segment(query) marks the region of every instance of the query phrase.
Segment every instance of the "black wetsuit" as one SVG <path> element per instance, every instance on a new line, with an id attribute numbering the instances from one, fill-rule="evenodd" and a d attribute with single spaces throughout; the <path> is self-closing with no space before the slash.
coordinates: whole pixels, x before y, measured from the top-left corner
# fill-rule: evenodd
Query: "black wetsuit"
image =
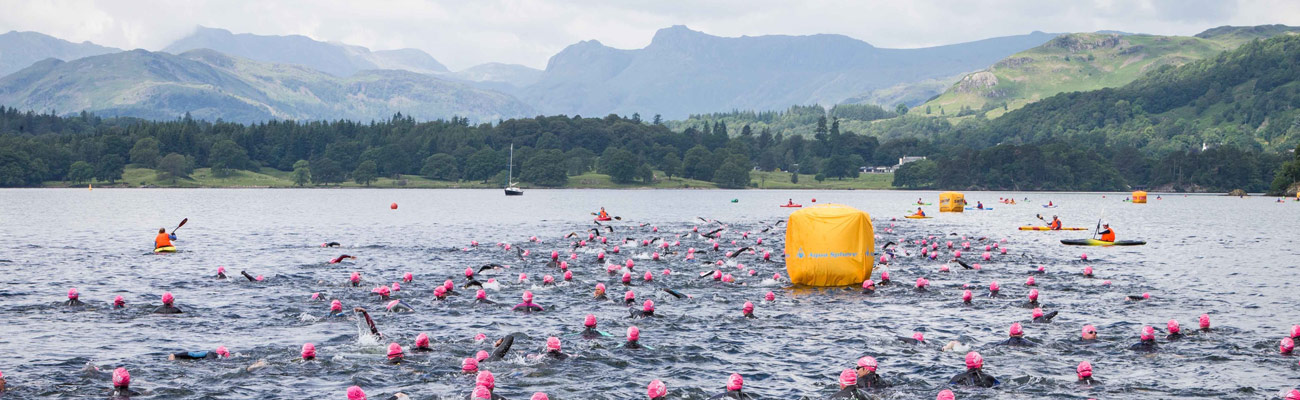
<path id="1" fill-rule="evenodd" d="M 477 298 L 476 297 L 475 302 L 481 304 L 496 305 L 497 303 L 487 299 L 481 299 Z"/>
<path id="2" fill-rule="evenodd" d="M 1130 348 L 1131 350 L 1143 352 L 1154 352 L 1158 350 L 1158 346 L 1154 338 L 1149 340 L 1142 340 L 1141 342 L 1131 345 Z"/>
<path id="3" fill-rule="evenodd" d="M 570 356 L 559 351 L 549 351 L 544 354 L 544 356 L 551 359 L 560 360 L 566 360 Z"/>
<path id="4" fill-rule="evenodd" d="M 531 303 L 520 303 L 513 307 L 512 310 L 527 313 L 544 311 L 544 308 L 538 305 Z"/>
<path id="5" fill-rule="evenodd" d="M 751 312 L 746 312 L 745 314 L 744 312 L 744 317 L 747 318 L 753 319 L 757 317 Z"/>
<path id="6" fill-rule="evenodd" d="M 954 376 L 949 383 L 955 385 L 975 386 L 989 388 L 1001 383 L 995 378 L 982 372 L 981 368 L 972 368 L 961 374 Z"/>
<path id="7" fill-rule="evenodd" d="M 1184 337 L 1183 333 L 1178 332 L 1180 333 L 1171 333 L 1166 336 L 1167 341 L 1173 341 L 1178 340 Z"/>
<path id="8" fill-rule="evenodd" d="M 377 329 L 376 325 L 368 314 L 368 313 L 364 311 L 360 311 L 360 313 L 364 318 L 371 332 L 371 334 L 381 339 L 383 336 Z"/>
<path id="9" fill-rule="evenodd" d="M 1100 384 L 1100 381 L 1097 380 L 1090 376 L 1084 378 L 1080 378 L 1077 383 L 1081 384 L 1094 385 Z"/>
<path id="10" fill-rule="evenodd" d="M 639 343 L 638 341 L 627 341 L 623 346 L 624 348 L 633 349 L 641 349 L 643 348 Z"/>
<path id="11" fill-rule="evenodd" d="M 662 289 L 668 293 L 679 299 L 689 297 L 685 295 L 672 289 L 666 288 Z"/>
<path id="12" fill-rule="evenodd" d="M 80 299 L 73 298 L 63 303 L 63 305 L 68 306 L 84 306 L 84 303 L 79 300 Z"/>
<path id="13" fill-rule="evenodd" d="M 599 295 L 594 295 L 593 298 L 597 300 L 602 300 L 600 301 L 608 300 L 608 297 L 604 294 L 603 293 Z"/>
<path id="14" fill-rule="evenodd" d="M 997 344 L 1000 345 L 1005 346 L 1024 347 L 1032 347 L 1036 345 L 1036 344 L 1022 337 L 1011 337 Z"/>
<path id="15" fill-rule="evenodd" d="M 863 400 L 867 400 L 867 397 L 862 393 L 859 390 L 856 386 L 848 386 L 831 395 L 828 399 L 846 399 Z"/>
<path id="16" fill-rule="evenodd" d="M 110 394 L 110 398 L 128 398 L 132 396 L 137 396 L 141 393 L 134 391 L 130 390 L 129 387 L 115 387 Z"/>
<path id="17" fill-rule="evenodd" d="M 755 398 L 739 390 L 734 391 L 729 391 L 710 397 L 709 400 L 734 399 L 752 399 Z"/>
<path id="18" fill-rule="evenodd" d="M 257 282 L 256 278 L 252 276 L 245 271 L 241 271 L 241 273 L 245 278 L 251 282 Z"/>
<path id="19" fill-rule="evenodd" d="M 905 343 L 910 344 L 924 344 L 924 342 L 911 337 L 898 337 L 897 339 Z"/>
<path id="20" fill-rule="evenodd" d="M 856 383 L 857 388 L 863 390 L 884 388 L 890 386 L 885 382 L 884 382 L 876 372 L 869 372 L 858 376 Z"/>
<path id="21" fill-rule="evenodd" d="M 1053 318 L 1058 315 L 1059 311 L 1054 311 L 1035 318 L 1033 320 L 1034 323 L 1050 323 Z"/>
<path id="22" fill-rule="evenodd" d="M 183 311 L 175 306 L 171 305 L 164 304 L 153 311 L 153 313 L 164 314 L 176 314 L 183 313 Z"/>
<path id="23" fill-rule="evenodd" d="M 216 352 L 208 351 L 198 351 L 196 352 L 185 352 L 172 354 L 174 359 L 183 360 L 217 359 L 219 356 Z"/>
<path id="24" fill-rule="evenodd" d="M 471 278 L 466 284 L 461 287 L 463 288 L 467 288 L 476 287 L 481 289 L 482 287 L 482 283 L 478 281 Z"/>
<path id="25" fill-rule="evenodd" d="M 215 278 L 218 279 L 227 279 L 227 277 L 224 272 L 218 272 Z"/>
<path id="26" fill-rule="evenodd" d="M 404 302 L 399 300 L 397 304 L 394 304 L 391 308 L 387 308 L 389 312 L 414 312 L 414 309 L 409 305 Z"/>
<path id="27" fill-rule="evenodd" d="M 501 339 L 500 344 L 496 346 L 489 357 L 485 361 L 502 361 L 509 351 L 513 344 L 514 338 L 512 334 Z"/>
<path id="28" fill-rule="evenodd" d="M 1000 297 L 1000 290 L 998 291 L 990 291 L 988 295 L 988 297 Z"/>
<path id="29" fill-rule="evenodd" d="M 605 336 L 605 334 L 599 331 L 593 327 L 588 327 L 583 330 L 579 335 L 584 339 L 596 339 Z"/>
<path id="30" fill-rule="evenodd" d="M 863 288 L 861 293 L 866 295 L 870 295 L 875 294 L 875 289 L 871 288 Z"/>
<path id="31" fill-rule="evenodd" d="M 341 247 L 341 244 L 338 242 L 330 242 L 326 244 L 326 247 L 332 247 L 330 248 L 337 247 Z"/>
<path id="32" fill-rule="evenodd" d="M 648 311 L 642 310 L 637 310 L 633 309 L 629 311 L 632 318 L 647 318 L 654 317 L 655 315 L 653 310 Z"/>

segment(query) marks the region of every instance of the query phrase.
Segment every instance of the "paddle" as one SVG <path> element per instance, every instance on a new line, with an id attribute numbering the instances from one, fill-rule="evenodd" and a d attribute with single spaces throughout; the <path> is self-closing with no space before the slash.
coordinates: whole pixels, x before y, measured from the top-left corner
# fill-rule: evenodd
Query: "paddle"
<path id="1" fill-rule="evenodd" d="M 1101 224 L 1101 222 L 1104 217 L 1105 208 L 1104 210 L 1104 207 L 1100 215 L 1095 229 L 1093 235 L 1092 239 L 1096 239 L 1096 236 L 1099 232 Z"/>
<path id="2" fill-rule="evenodd" d="M 171 231 L 172 234 L 174 234 L 175 230 L 179 229 L 179 228 L 184 226 L 188 221 L 188 218 L 184 218 L 178 225 L 178 226 Z"/>

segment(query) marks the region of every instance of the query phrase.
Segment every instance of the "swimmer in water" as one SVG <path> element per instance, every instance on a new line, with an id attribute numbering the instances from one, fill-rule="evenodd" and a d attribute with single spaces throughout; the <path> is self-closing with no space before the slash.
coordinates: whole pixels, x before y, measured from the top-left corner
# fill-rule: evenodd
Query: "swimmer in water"
<path id="1" fill-rule="evenodd" d="M 881 379 L 877 372 L 878 366 L 877 360 L 870 356 L 861 357 L 857 362 L 857 381 L 856 386 L 862 390 L 878 389 L 888 387 L 888 384 Z"/>
<path id="2" fill-rule="evenodd" d="M 638 327 L 634 326 L 630 326 L 627 330 L 626 337 L 626 342 L 621 346 L 628 349 L 641 349 L 649 346 L 644 346 L 639 343 L 639 335 L 640 331 Z"/>
<path id="3" fill-rule="evenodd" d="M 479 289 L 476 293 L 474 302 L 480 304 L 492 305 L 496 305 L 497 303 L 487 299 L 486 293 L 484 289 Z"/>
<path id="4" fill-rule="evenodd" d="M 875 293 L 876 289 L 875 284 L 872 280 L 868 279 L 863 282 L 862 287 L 862 294 L 870 295 Z"/>
<path id="5" fill-rule="evenodd" d="M 387 360 L 389 364 L 399 364 L 403 361 L 404 355 L 403 350 L 399 344 L 394 342 L 389 344 L 387 354 Z"/>
<path id="6" fill-rule="evenodd" d="M 437 286 L 434 290 L 435 301 L 439 301 L 446 300 L 447 296 L 447 290 L 442 286 Z"/>
<path id="7" fill-rule="evenodd" d="M 386 286 L 381 286 L 372 290 L 372 294 L 378 295 L 380 297 L 380 301 L 388 301 L 391 294 L 391 290 Z"/>
<path id="8" fill-rule="evenodd" d="M 743 392 L 743 379 L 741 375 L 734 373 L 729 376 L 727 383 L 727 391 L 723 393 L 715 395 L 709 398 L 710 400 L 733 399 L 753 399 L 753 397 Z"/>
<path id="9" fill-rule="evenodd" d="M 839 376 L 838 382 L 840 390 L 829 397 L 829 399 L 846 399 L 865 400 L 868 398 L 859 391 L 856 384 L 858 379 L 857 372 L 853 369 L 844 369 Z"/>
<path id="10" fill-rule="evenodd" d="M 449 279 L 444 282 L 443 287 L 445 294 L 450 295 L 460 295 L 454 289 L 454 282 Z"/>
<path id="11" fill-rule="evenodd" d="M 422 332 L 423 333 L 418 334 L 415 340 L 414 345 L 414 351 L 421 352 L 428 352 L 433 350 L 430 346 L 430 342 L 427 334 Z"/>
<path id="12" fill-rule="evenodd" d="M 597 300 L 607 300 L 605 284 L 601 283 L 597 283 L 594 290 L 593 294 L 593 298 Z"/>
<path id="13" fill-rule="evenodd" d="M 113 308 L 116 309 L 124 309 L 125 307 L 125 303 L 123 297 L 119 295 L 114 297 Z"/>
<path id="14" fill-rule="evenodd" d="M 598 330 L 596 317 L 592 314 L 587 314 L 584 320 L 584 329 L 580 334 L 583 339 L 594 339 L 610 335 L 606 333 Z"/>
<path id="15" fill-rule="evenodd" d="M 892 282 L 889 277 L 889 275 L 888 271 L 882 271 L 880 280 L 879 285 L 882 286 L 890 285 Z"/>
<path id="16" fill-rule="evenodd" d="M 399 313 L 407 313 L 416 311 L 410 305 L 401 300 L 392 300 L 386 305 L 386 309 L 388 312 Z"/>
<path id="17" fill-rule="evenodd" d="M 330 264 L 337 264 L 345 260 L 355 260 L 357 257 L 345 254 L 343 254 L 329 261 Z"/>
<path id="18" fill-rule="evenodd" d="M 201 360 L 210 359 L 229 358 L 232 356 L 224 346 L 219 346 L 213 351 L 201 351 L 189 352 L 173 353 L 168 356 L 168 360 Z"/>
<path id="19" fill-rule="evenodd" d="M 494 393 L 495 385 L 494 386 L 495 380 L 493 374 L 489 371 L 480 371 L 476 377 L 476 387 L 475 392 L 471 399 L 502 400 L 507 400 L 503 397 L 499 396 Z M 478 388 L 483 388 L 487 392 L 485 397 L 484 395 Z"/>
<path id="20" fill-rule="evenodd" d="M 920 332 L 914 332 L 912 337 L 898 337 L 897 339 L 907 344 L 925 344 L 924 334 Z"/>
<path id="21" fill-rule="evenodd" d="M 365 309 L 360 307 L 354 308 L 354 312 L 360 315 L 364 320 L 369 328 L 371 334 L 377 338 L 383 338 L 383 336 L 377 329 L 375 324 Z"/>
<path id="22" fill-rule="evenodd" d="M 335 299 L 331 301 L 329 313 L 325 316 L 328 318 L 337 318 L 346 316 L 343 311 L 343 308 L 340 300 Z"/>
<path id="23" fill-rule="evenodd" d="M 1024 333 L 1021 324 L 1017 322 L 1011 325 L 1008 331 L 1009 338 L 997 344 L 1005 346 L 1026 347 L 1036 346 L 1034 342 L 1029 341 L 1023 337 Z"/>
<path id="24" fill-rule="evenodd" d="M 1058 315 L 1059 311 L 1054 311 L 1050 313 L 1044 314 L 1041 308 L 1034 308 L 1031 315 L 1034 323 L 1050 323 L 1053 318 Z"/>
<path id="25" fill-rule="evenodd" d="M 534 297 L 531 291 L 524 291 L 522 298 L 523 301 L 512 308 L 513 311 L 518 311 L 527 313 L 544 311 L 544 308 L 532 302 Z"/>
<path id="26" fill-rule="evenodd" d="M 662 290 L 673 296 L 678 299 L 687 298 L 691 298 L 691 296 L 684 294 L 672 289 L 668 288 L 663 288 Z"/>
<path id="27" fill-rule="evenodd" d="M 1279 344 L 1279 353 L 1283 355 L 1291 355 L 1294 351 L 1295 344 L 1293 339 L 1289 338 L 1283 338 Z"/>
<path id="28" fill-rule="evenodd" d="M 332 241 L 331 242 L 323 243 L 321 247 L 334 248 L 341 247 L 341 243 Z"/>
<path id="29" fill-rule="evenodd" d="M 259 275 L 255 277 L 251 275 L 245 271 L 241 271 L 241 273 L 248 281 L 253 282 L 259 282 L 264 280 L 264 277 Z"/>
<path id="30" fill-rule="evenodd" d="M 1039 307 L 1040 303 L 1038 302 L 1039 294 L 1038 289 L 1031 289 L 1028 295 L 1028 301 L 1027 305 L 1031 307 Z"/>
<path id="31" fill-rule="evenodd" d="M 967 371 L 952 378 L 949 383 L 955 385 L 973 386 L 989 388 L 1001 384 L 996 378 L 983 372 L 983 357 L 977 352 L 969 352 L 965 358 L 965 362 Z"/>
<path id="32" fill-rule="evenodd" d="M 990 282 L 988 297 L 1000 297 L 1000 285 L 995 281 Z"/>
<path id="33" fill-rule="evenodd" d="M 1151 326 L 1143 326 L 1140 337 L 1141 341 L 1130 346 L 1131 350 L 1143 352 L 1154 352 L 1159 349 L 1155 340 L 1154 331 Z"/>
<path id="34" fill-rule="evenodd" d="M 514 339 L 514 335 L 508 335 L 495 342 L 495 346 L 493 350 L 487 358 L 482 361 L 500 361 L 504 359 L 513 345 Z"/>
<path id="35" fill-rule="evenodd" d="M 316 359 L 316 349 L 313 343 L 308 342 L 302 346 L 300 354 L 301 360 L 306 361 L 311 361 Z"/>
<path id="36" fill-rule="evenodd" d="M 132 396 L 140 395 L 140 393 L 130 389 L 131 378 L 129 372 L 124 367 L 119 367 L 112 372 L 112 382 L 113 388 L 111 394 L 111 398 L 118 398 L 119 397 L 128 398 Z"/>
<path id="37" fill-rule="evenodd" d="M 742 315 L 746 318 L 756 318 L 753 313 L 754 309 L 754 305 L 752 302 L 746 301 L 742 308 Z"/>
<path id="38" fill-rule="evenodd" d="M 647 387 L 647 396 L 649 400 L 661 400 L 666 398 L 667 392 L 666 385 L 661 381 L 656 379 L 650 382 Z"/>
<path id="39" fill-rule="evenodd" d="M 349 284 L 354 287 L 359 287 L 362 279 L 359 272 L 355 271 L 351 273 L 349 280 Z"/>
<path id="40" fill-rule="evenodd" d="M 214 279 L 227 279 L 224 266 L 219 266 L 217 270 L 217 274 Z"/>
<path id="41" fill-rule="evenodd" d="M 68 300 L 62 304 L 65 306 L 72 307 L 78 307 L 86 305 L 79 300 L 79 291 L 75 288 L 70 288 L 67 293 Z"/>
<path id="42" fill-rule="evenodd" d="M 1176 320 L 1172 319 L 1167 322 L 1167 327 L 1168 333 L 1165 339 L 1169 341 L 1174 341 L 1180 339 L 1184 336 L 1181 332 L 1179 323 Z"/>
<path id="43" fill-rule="evenodd" d="M 561 341 L 556 337 L 547 337 L 546 350 L 542 356 L 552 359 L 559 360 L 566 360 L 569 356 L 561 352 Z"/>
<path id="44" fill-rule="evenodd" d="M 654 304 L 652 300 L 646 300 L 643 304 L 642 310 L 629 310 L 632 318 L 646 318 L 655 317 L 654 310 Z"/>
<path id="45" fill-rule="evenodd" d="M 1092 377 L 1092 365 L 1087 361 L 1081 361 L 1077 368 L 1078 383 L 1082 384 L 1095 385 L 1101 383 Z"/>
<path id="46" fill-rule="evenodd" d="M 153 313 L 164 314 L 177 314 L 182 313 L 182 310 L 174 306 L 174 296 L 169 292 L 165 292 L 162 296 L 162 305 L 154 310 Z"/>
<path id="47" fill-rule="evenodd" d="M 1086 325 L 1082 328 L 1080 340 L 1086 342 L 1096 341 L 1098 337 L 1098 333 L 1096 328 L 1091 325 Z"/>

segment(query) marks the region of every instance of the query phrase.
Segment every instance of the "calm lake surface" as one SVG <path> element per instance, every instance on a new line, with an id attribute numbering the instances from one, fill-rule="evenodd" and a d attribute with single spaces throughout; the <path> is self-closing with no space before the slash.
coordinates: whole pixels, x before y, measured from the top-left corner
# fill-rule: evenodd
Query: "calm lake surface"
<path id="1" fill-rule="evenodd" d="M 139 398 L 197 399 L 230 398 L 290 399 L 343 398 L 346 387 L 359 384 L 375 400 L 401 391 L 417 399 L 464 398 L 473 388 L 473 377 L 460 374 L 460 361 L 509 333 L 517 337 L 507 360 L 480 364 L 496 374 L 497 394 L 516 400 L 544 390 L 554 399 L 641 399 L 651 379 L 666 381 L 671 399 L 703 399 L 724 390 L 727 374 L 741 372 L 752 395 L 775 399 L 825 398 L 835 391 L 836 375 L 862 355 L 874 355 L 892 388 L 870 394 L 885 399 L 932 399 L 963 366 L 964 353 L 939 350 L 948 341 L 957 340 L 984 354 L 986 370 L 1003 382 L 994 389 L 954 388 L 960 398 L 1248 399 L 1275 398 L 1300 383 L 1299 358 L 1277 355 L 1278 343 L 1300 319 L 1297 297 L 1299 203 L 1263 198 L 1168 195 L 1141 206 L 1122 202 L 1127 193 L 965 193 L 994 210 L 939 215 L 937 206 L 924 207 L 936 219 L 902 220 L 918 197 L 938 205 L 938 192 L 826 191 L 530 190 L 525 196 L 505 198 L 499 190 L 458 190 L 22 189 L 0 191 L 0 369 L 10 385 L 6 398 L 104 398 L 109 394 L 109 378 L 86 368 L 130 368 Z M 951 263 L 951 272 L 939 272 L 950 251 L 936 261 L 920 258 L 918 244 L 903 246 L 888 269 L 895 284 L 868 298 L 854 289 L 794 290 L 770 279 L 773 273 L 787 274 L 779 261 L 785 225 L 760 234 L 791 211 L 777 206 L 790 199 L 803 204 L 847 204 L 872 214 L 880 244 L 929 238 L 973 242 L 964 259 L 975 260 L 985 245 L 1006 238 L 1007 255 L 996 255 L 977 272 Z M 479 276 L 502 281 L 488 297 L 512 305 L 527 288 L 548 311 L 529 315 L 471 303 L 472 289 L 441 303 L 432 301 L 432 289 L 447 278 L 463 285 L 465 269 L 491 263 L 511 265 Z M 1147 246 L 1106 248 L 1062 246 L 1059 239 L 1087 237 L 1090 232 L 1022 232 L 1015 229 L 1059 214 L 1067 226 L 1093 227 L 1102 213 L 1123 239 L 1147 240 Z M 609 262 L 636 259 L 634 292 L 638 300 L 654 299 L 658 318 L 632 320 L 622 302 L 592 300 L 594 283 L 605 282 L 613 300 L 627 291 L 595 255 L 622 246 Z M 697 278 L 725 256 L 690 231 L 720 228 L 723 223 L 722 251 L 748 246 L 772 250 L 774 263 L 748 253 L 726 261 L 737 285 Z M 573 251 L 568 234 L 592 229 L 591 212 L 602 206 L 618 217 L 609 245 L 593 243 Z M 385 339 L 360 339 L 356 318 L 322 318 L 335 297 L 349 308 L 368 307 Z M 1048 272 L 1036 276 L 1044 310 L 1061 312 L 1051 324 L 1028 324 L 1031 309 L 1024 306 L 1028 271 L 1040 265 Z M 370 289 L 397 281 L 407 271 L 416 278 L 393 296 L 414 306 L 416 313 L 388 314 Z M 546 266 L 551 250 L 577 254 L 573 281 L 543 288 L 540 278 L 564 273 Z M 154 233 L 189 217 L 175 242 L 181 253 L 150 255 Z M 167 361 L 167 353 L 213 349 L 222 344 L 236 355 L 229 360 Z M 1128 351 L 1143 325 L 1155 326 L 1162 350 L 1151 355 Z M 547 336 L 561 336 L 569 360 L 543 362 L 526 357 L 542 351 Z M 997 347 L 1012 322 L 1022 322 L 1036 348 Z M 650 249 L 621 239 L 647 239 L 681 240 L 657 262 L 649 260 Z M 587 341 L 574 336 L 587 313 L 595 314 L 608 338 Z M 175 294 L 182 315 L 152 315 L 164 290 Z M 1101 385 L 1076 385 L 1075 365 L 1090 360 Z M 619 348 L 626 327 L 635 324 L 649 350 Z M 1189 337 L 1169 344 L 1162 336 L 1168 319 L 1180 320 Z M 383 355 L 389 341 L 408 348 L 406 363 L 390 366 Z M 294 361 L 303 342 L 316 343 L 319 361 Z M 420 331 L 431 336 L 434 352 L 408 351 Z M 1084 323 L 1099 327 L 1099 343 L 1076 341 Z M 70 287 L 77 287 L 88 307 L 62 307 Z M 1196 319 L 1205 312 L 1215 324 L 1212 333 L 1196 332 Z M 909 345 L 895 339 L 924 331 L 929 345 Z M 928 294 L 911 291 L 910 283 L 923 276 L 933 283 Z M 991 280 L 1003 284 L 1003 298 L 983 297 Z M 961 285 L 972 284 L 974 306 L 960 304 Z M 495 245 L 501 241 L 532 252 L 524 259 Z M 755 301 L 757 319 L 740 318 L 744 301 Z M 363 275 L 361 288 L 344 285 L 353 270 Z M 267 278 L 256 284 L 239 277 L 241 269 Z M 342 253 L 360 257 L 354 262 L 326 263 Z M 683 259 L 688 247 L 704 250 L 694 262 Z M 109 307 L 116 294 L 127 300 L 124 311 Z M 660 289 L 672 288 L 693 297 L 679 300 Z M 217 267 L 226 266 L 230 280 L 213 279 Z M 1152 299 L 1133 303 L 1125 298 L 1145 291 Z M 1096 279 L 1080 276 L 1085 263 L 1096 270 Z M 1016 197 L 1019 205 L 997 204 L 999 197 Z M 639 280 L 644 271 L 656 271 L 653 283 Z M 326 241 L 339 241 L 343 248 L 320 248 Z M 761 301 L 767 291 L 776 292 L 776 302 Z M 1050 199 L 1060 208 L 1041 208 Z M 246 368 L 263 359 L 265 368 Z M 327 301 L 310 301 L 316 291 Z"/>

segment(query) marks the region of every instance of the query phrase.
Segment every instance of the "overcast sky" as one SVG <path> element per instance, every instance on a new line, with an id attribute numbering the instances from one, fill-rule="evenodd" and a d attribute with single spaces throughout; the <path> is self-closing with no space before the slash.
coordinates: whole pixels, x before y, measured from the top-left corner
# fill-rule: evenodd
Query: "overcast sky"
<path id="1" fill-rule="evenodd" d="M 120 48 L 158 50 L 201 25 L 243 33 L 274 35 L 299 34 L 322 40 L 360 45 L 376 50 L 410 47 L 426 51 L 455 71 L 486 62 L 504 62 L 544 68 L 549 57 L 576 41 L 595 39 L 616 48 L 639 48 L 648 44 L 656 29 L 679 24 L 718 36 L 836 33 L 866 41 L 878 47 L 909 48 L 948 44 L 1035 31 L 1070 32 L 1105 30 L 1161 34 L 1190 35 L 1218 25 L 1300 24 L 1300 0 L 1055 0 L 892 0 L 888 1 L 800 0 L 625 1 L 607 0 L 171 0 L 0 0 L 0 31 L 37 31 L 75 42 L 88 41 Z"/>

